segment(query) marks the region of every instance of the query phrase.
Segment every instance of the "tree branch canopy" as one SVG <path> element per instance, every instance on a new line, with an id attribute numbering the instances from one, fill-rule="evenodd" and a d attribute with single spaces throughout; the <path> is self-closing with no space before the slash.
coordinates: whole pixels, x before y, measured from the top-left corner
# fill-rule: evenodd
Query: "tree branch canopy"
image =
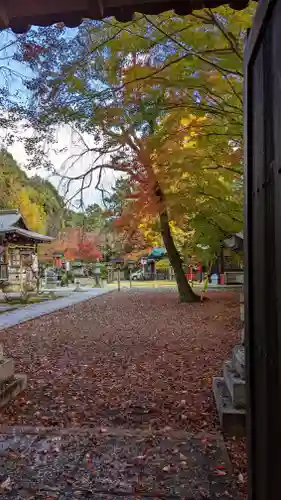
<path id="1" fill-rule="evenodd" d="M 68 190 L 71 182 L 79 183 L 75 196 L 81 197 L 84 190 L 94 181 L 96 189 L 102 189 L 102 179 L 106 171 L 116 171 L 126 179 L 131 188 L 130 200 L 124 207 L 123 220 L 136 227 L 149 220 L 162 222 L 168 218 L 170 226 L 177 227 L 187 235 L 189 250 L 191 245 L 195 252 L 198 244 L 210 244 L 216 251 L 221 243 L 222 233 L 239 231 L 242 227 L 242 125 L 243 47 L 247 29 L 251 23 L 254 8 L 252 4 L 243 11 L 232 11 L 228 6 L 213 10 L 207 9 L 182 18 L 168 13 L 157 16 L 137 15 L 133 22 L 122 24 L 113 19 L 97 22 L 85 21 L 70 40 L 66 36 L 66 30 L 56 27 L 32 30 L 26 34 L 23 44 L 36 44 L 43 48 L 29 61 L 34 77 L 29 86 L 32 97 L 29 103 L 28 112 L 36 137 L 28 151 L 33 162 L 44 149 L 42 143 L 52 146 L 58 126 L 70 126 L 75 133 L 80 150 L 77 154 L 70 156 L 66 172 L 59 172 L 64 179 Z M 162 231 L 170 245 L 170 229 L 166 226 Z M 86 169 L 76 172 L 86 157 L 88 163 Z M 159 186 L 162 197 L 156 196 L 155 185 Z"/>

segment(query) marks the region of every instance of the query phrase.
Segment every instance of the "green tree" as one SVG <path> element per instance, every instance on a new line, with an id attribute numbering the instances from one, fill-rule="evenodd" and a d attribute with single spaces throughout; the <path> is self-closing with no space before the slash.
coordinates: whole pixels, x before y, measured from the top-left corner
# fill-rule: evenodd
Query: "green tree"
<path id="1" fill-rule="evenodd" d="M 80 156 L 92 158 L 90 168 L 78 176 L 65 175 L 67 184 L 73 180 L 81 182 L 81 191 L 91 183 L 93 173 L 98 172 L 98 187 L 100 187 L 105 169 L 123 172 L 133 186 L 133 215 L 126 204 L 125 216 L 137 221 L 144 217 L 158 217 L 162 236 L 177 279 L 181 300 L 197 300 L 184 277 L 179 253 L 174 241 L 170 224 L 184 213 L 184 222 L 198 234 L 214 227 L 213 217 L 221 212 L 226 216 L 222 227 L 222 220 L 215 222 L 221 234 L 226 230 L 233 206 L 239 204 L 239 196 L 235 181 L 242 171 L 242 53 L 246 29 L 250 25 L 253 6 L 242 12 L 235 12 L 227 7 L 214 10 L 207 9 L 183 18 L 166 14 L 154 17 L 142 15 L 124 26 L 114 20 L 84 23 L 70 44 L 64 40 L 60 30 L 42 31 L 41 43 L 45 50 L 32 60 L 32 69 L 37 72 L 34 115 L 41 117 L 38 123 L 39 141 L 32 161 L 37 161 L 42 151 L 40 140 L 50 138 L 58 124 L 66 124 L 75 129 L 82 148 Z M 27 35 L 31 42 L 41 36 L 33 32 Z M 84 139 L 89 136 L 93 139 L 92 145 Z M 241 211 L 235 218 L 241 224 Z M 73 158 L 69 166 L 73 166 Z"/>
<path id="2" fill-rule="evenodd" d="M 30 229 L 45 232 L 52 236 L 56 236 L 63 224 L 64 208 L 64 204 L 62 199 L 54 186 L 48 181 L 37 176 L 31 178 L 26 175 L 25 171 L 21 169 L 10 153 L 3 149 L 0 153 L 0 190 L 2 194 L 0 202 L 0 209 L 15 208 L 20 210 Z"/>
<path id="3" fill-rule="evenodd" d="M 115 184 L 112 188 L 112 192 L 104 196 L 104 201 L 106 209 L 108 209 L 111 215 L 115 218 L 121 216 L 126 205 L 132 193 L 132 189 L 128 178 L 121 177 L 116 180 Z"/>
<path id="4" fill-rule="evenodd" d="M 103 210 L 97 203 L 93 203 L 95 204 L 88 205 L 85 210 L 86 225 L 86 229 L 89 231 L 95 231 L 97 230 L 102 231 L 104 225 L 105 219 L 103 214 Z"/>
<path id="5" fill-rule="evenodd" d="M 45 214 L 45 231 L 51 236 L 56 237 L 63 226 L 64 228 L 65 222 L 66 212 L 64 200 L 58 192 L 54 185 L 49 182 L 49 181 L 38 176 L 34 176 L 29 181 L 29 196 L 31 200 L 41 206 Z"/>
<path id="6" fill-rule="evenodd" d="M 105 218 L 104 211 L 97 203 L 90 205 L 86 206 L 85 211 L 74 211 L 68 209 L 66 217 L 66 225 L 69 227 L 83 227 L 85 231 L 91 232 L 98 231 L 102 231 L 105 224 Z"/>

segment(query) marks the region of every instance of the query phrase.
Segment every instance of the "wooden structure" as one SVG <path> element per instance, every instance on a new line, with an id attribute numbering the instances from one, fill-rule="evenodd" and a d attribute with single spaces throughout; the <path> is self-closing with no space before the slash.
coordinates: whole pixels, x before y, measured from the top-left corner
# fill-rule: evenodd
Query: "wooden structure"
<path id="1" fill-rule="evenodd" d="M 281 0 L 262 0 L 258 7 L 254 23 L 247 42 L 245 52 L 245 180 L 245 330 L 248 399 L 248 434 L 250 466 L 250 481 L 249 496 L 250 500 L 275 500 L 280 497 L 281 487 L 281 299 L 281 144 L 280 136 L 281 126 Z"/>
<path id="2" fill-rule="evenodd" d="M 37 245 L 40 243 L 50 242 L 54 239 L 49 237 L 29 230 L 20 213 L 16 210 L 2 210 L 0 213 L 0 285 L 2 290 L 6 292 L 21 292 L 36 291 L 39 277 L 38 272 Z"/>
<path id="3" fill-rule="evenodd" d="M 220 277 L 223 277 L 223 284 L 236 285 L 242 285 L 244 282 L 243 250 L 244 241 L 244 237 L 242 232 L 233 234 L 228 238 L 224 240 L 224 244 L 221 250 L 221 254 L 219 260 L 219 273 Z"/>
<path id="4" fill-rule="evenodd" d="M 111 16 L 115 16 L 119 21 L 127 21 L 131 20 L 135 12 L 139 12 L 147 14 L 155 14 L 174 9 L 178 15 L 182 15 L 187 14 L 194 10 L 206 7 L 214 8 L 220 5 L 227 4 L 236 9 L 242 9 L 246 7 L 248 0 L 177 0 L 174 2 L 170 0 L 155 0 L 151 1 L 143 0 L 101 0 L 97 1 L 91 0 L 25 0 L 20 1 L 16 0 L 0 0 L 0 28 L 10 27 L 16 32 L 23 32 L 27 30 L 31 24 L 38 25 L 47 25 L 62 22 L 71 27 L 79 25 L 83 19 L 87 18 L 96 19 L 96 20 Z"/>

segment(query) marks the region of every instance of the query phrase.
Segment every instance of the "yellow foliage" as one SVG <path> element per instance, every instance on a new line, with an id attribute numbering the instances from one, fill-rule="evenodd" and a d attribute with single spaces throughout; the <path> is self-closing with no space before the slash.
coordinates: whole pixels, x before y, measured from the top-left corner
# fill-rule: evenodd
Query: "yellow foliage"
<path id="1" fill-rule="evenodd" d="M 156 227 L 156 218 L 154 217 L 144 217 L 140 223 L 139 222 L 138 227 L 144 236 L 145 240 L 151 244 L 151 246 L 155 246 L 157 247 L 162 245 L 162 239 L 159 230 L 160 229 Z"/>
<path id="2" fill-rule="evenodd" d="M 42 207 L 31 201 L 28 194 L 27 190 L 21 190 L 17 197 L 17 207 L 21 213 L 29 229 L 39 232 L 45 232 L 45 213 Z"/>
<path id="3" fill-rule="evenodd" d="M 189 126 L 196 126 L 197 123 L 203 122 L 207 119 L 206 118 L 205 116 L 197 116 L 190 114 L 189 116 L 182 119 L 181 120 L 182 125 Z"/>

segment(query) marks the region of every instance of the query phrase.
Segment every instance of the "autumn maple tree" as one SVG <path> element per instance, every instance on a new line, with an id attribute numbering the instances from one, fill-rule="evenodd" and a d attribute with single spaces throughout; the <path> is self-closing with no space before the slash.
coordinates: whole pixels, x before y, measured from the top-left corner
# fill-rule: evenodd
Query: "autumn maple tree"
<path id="1" fill-rule="evenodd" d="M 82 198 L 83 190 L 91 184 L 96 173 L 96 187 L 102 190 L 102 182 L 105 170 L 120 172 L 131 186 L 130 201 L 121 215 L 137 228 L 146 220 L 157 219 L 164 243 L 176 277 L 181 301 L 197 300 L 185 277 L 180 254 L 173 237 L 172 225 L 187 231 L 195 246 L 205 240 L 215 239 L 218 246 L 226 233 L 242 228 L 241 184 L 242 174 L 242 57 L 246 30 L 250 25 L 254 7 L 250 7 L 240 13 L 225 6 L 215 10 L 205 9 L 185 17 L 172 16 L 168 13 L 157 16 L 137 15 L 131 23 L 122 24 L 112 19 L 97 22 L 85 21 L 71 40 L 66 40 L 61 26 L 30 32 L 25 43 L 36 44 L 37 54 L 29 60 L 36 77 L 30 86 L 33 91 L 33 100 L 29 111 L 37 132 L 37 139 L 28 144 L 33 163 L 42 162 L 44 157 L 43 143 L 51 142 L 58 126 L 65 125 L 70 127 L 80 148 L 77 154 L 71 155 L 62 173 L 67 191 L 71 182 L 78 186 L 75 193 Z M 77 175 L 71 172 L 81 159 L 87 158 L 89 167 Z M 45 50 L 37 50 L 40 44 Z"/>
<path id="2" fill-rule="evenodd" d="M 97 247 L 96 244 L 91 241 L 82 241 L 81 242 L 78 249 L 78 254 L 81 260 L 84 262 L 92 263 L 99 259 L 100 259 L 104 256 L 102 254 Z"/>
<path id="3" fill-rule="evenodd" d="M 72 262 L 76 260 L 80 260 L 87 263 L 92 263 L 103 257 L 102 253 L 99 248 L 98 236 L 92 232 L 86 232 L 81 228 L 63 228 L 51 244 L 45 245 L 40 245 L 39 250 L 41 260 L 52 261 L 54 254 L 62 254 L 64 258 Z"/>

